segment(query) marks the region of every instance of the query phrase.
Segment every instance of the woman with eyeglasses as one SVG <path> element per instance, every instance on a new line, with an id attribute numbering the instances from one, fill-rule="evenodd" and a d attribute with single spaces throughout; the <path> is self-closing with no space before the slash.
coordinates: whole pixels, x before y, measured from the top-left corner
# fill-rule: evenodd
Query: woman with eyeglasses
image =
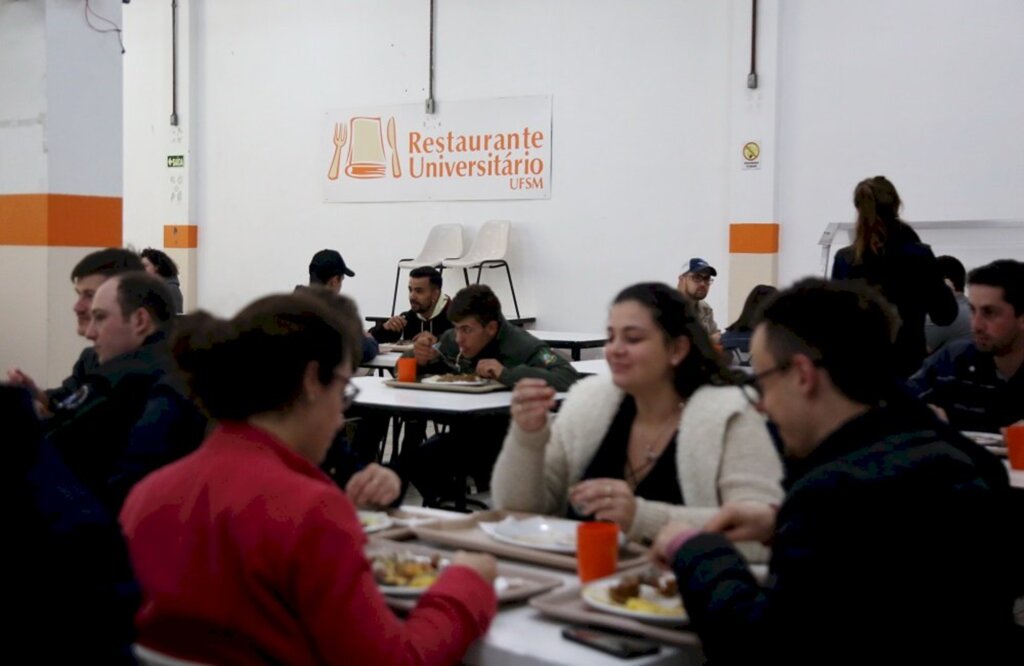
<path id="1" fill-rule="evenodd" d="M 626 288 L 615 299 L 609 314 L 605 354 L 611 373 L 585 378 L 572 387 L 555 419 L 547 414 L 554 405 L 554 391 L 540 382 L 524 379 L 513 389 L 512 423 L 491 481 L 496 504 L 503 508 L 616 522 L 632 540 L 649 540 L 671 519 L 702 526 L 725 501 L 776 504 L 781 501 L 781 464 L 762 419 L 733 383 L 731 372 L 724 367 L 690 304 L 676 291 L 664 284 L 642 283 Z M 750 548 L 751 557 L 764 558 L 764 549 Z"/>
<path id="2" fill-rule="evenodd" d="M 173 656 L 205 663 L 331 663 L 441 664 L 457 662 L 471 642 L 483 635 L 495 613 L 495 561 L 491 556 L 458 553 L 403 623 L 386 606 L 363 551 L 366 539 L 351 501 L 317 467 L 340 427 L 356 391 L 349 378 L 359 353 L 359 322 L 348 320 L 309 295 L 276 295 L 257 300 L 226 322 L 203 313 L 183 319 L 175 338 L 173 352 L 193 394 L 219 425 L 195 453 L 148 476 L 131 491 L 120 517 L 144 600 L 136 619 L 139 644 Z"/>

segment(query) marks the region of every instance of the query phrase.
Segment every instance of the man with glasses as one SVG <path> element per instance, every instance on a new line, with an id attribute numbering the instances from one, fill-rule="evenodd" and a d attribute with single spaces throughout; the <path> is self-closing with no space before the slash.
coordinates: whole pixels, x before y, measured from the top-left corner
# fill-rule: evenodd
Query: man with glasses
<path id="1" fill-rule="evenodd" d="M 679 276 L 677 287 L 680 293 L 690 301 L 696 309 L 699 320 L 716 344 L 722 336 L 717 324 L 714 319 L 713 310 L 705 300 L 717 273 L 716 269 L 710 265 L 704 259 L 695 257 L 690 259 Z"/>
<path id="2" fill-rule="evenodd" d="M 1019 517 L 1011 516 L 1008 479 L 1002 463 L 943 424 L 926 406 L 904 394 L 893 376 L 893 310 L 869 289 L 808 279 L 785 291 L 767 305 L 752 341 L 752 375 L 748 392 L 761 411 L 778 426 L 787 457 L 786 498 L 778 509 L 748 503 L 728 504 L 701 529 L 676 523 L 666 527 L 656 539 L 654 553 L 675 570 L 683 601 L 709 660 L 719 664 L 780 663 L 1021 663 L 1013 654 L 1013 598 L 1020 593 Z M 767 585 L 759 585 L 730 541 L 771 542 L 773 552 Z"/>

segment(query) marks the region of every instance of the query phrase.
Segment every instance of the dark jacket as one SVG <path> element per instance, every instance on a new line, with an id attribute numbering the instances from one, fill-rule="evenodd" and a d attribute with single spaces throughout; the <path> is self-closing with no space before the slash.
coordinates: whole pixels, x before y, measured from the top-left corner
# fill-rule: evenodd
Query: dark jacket
<path id="1" fill-rule="evenodd" d="M 854 246 L 843 247 L 836 255 L 832 272 L 832 279 L 862 280 L 879 290 L 896 309 L 901 321 L 895 343 L 896 370 L 899 376 L 905 378 L 917 371 L 926 355 L 925 316 L 930 315 L 934 324 L 945 325 L 952 323 L 957 316 L 958 308 L 953 292 L 945 285 L 938 265 L 930 247 L 922 243 L 916 233 L 908 225 L 902 224 L 887 244 L 885 252 L 882 256 L 869 255 L 860 263 L 855 263 Z"/>
<path id="2" fill-rule="evenodd" d="M 181 314 L 184 312 L 183 307 L 183 296 L 180 287 L 180 281 L 177 275 L 172 277 L 164 278 L 172 297 L 172 304 L 176 313 Z"/>
<path id="3" fill-rule="evenodd" d="M 737 551 L 719 534 L 701 534 L 687 541 L 675 556 L 674 567 L 685 605 L 711 664 L 878 664 L 943 663 L 984 664 L 1021 663 L 1019 655 L 1011 657 L 1013 597 L 1020 593 L 1019 535 L 1011 536 L 1020 520 L 1011 516 L 1009 481 L 1000 461 L 940 423 L 923 404 L 877 409 L 844 424 L 807 457 L 787 470 L 787 497 L 778 512 L 768 586 L 760 588 Z"/>
<path id="4" fill-rule="evenodd" d="M 406 321 L 406 327 L 400 332 L 384 329 L 384 322 L 380 322 L 368 331 L 378 343 L 392 343 L 401 340 L 412 340 L 417 335 L 424 331 L 428 331 L 438 338 L 454 326 L 447 317 L 450 300 L 446 297 L 442 296 L 445 300 L 443 308 L 433 317 L 428 320 L 422 319 L 418 314 L 411 310 L 401 313 Z"/>
<path id="5" fill-rule="evenodd" d="M 9 450 L 4 487 L 13 500 L 5 529 L 12 535 L 7 552 L 8 581 L 6 602 L 16 611 L 9 616 L 7 652 L 34 655 L 27 660 L 61 663 L 135 664 L 129 652 L 134 638 L 133 617 L 140 600 L 119 527 L 114 518 L 69 469 L 49 442 L 43 441 L 27 390 L 0 386 L 0 413 Z"/>
<path id="6" fill-rule="evenodd" d="M 502 318 L 496 336 L 474 359 L 460 357 L 454 329 L 447 331 L 439 341 L 441 356 L 431 364 L 420 368 L 420 374 L 473 373 L 479 360 L 486 359 L 497 359 L 505 368 L 499 379 L 502 384 L 511 387 L 520 379 L 527 377 L 543 379 L 558 391 L 565 391 L 581 377 L 568 361 L 553 352 L 548 345 L 521 328 L 510 324 Z"/>
<path id="7" fill-rule="evenodd" d="M 65 400 L 46 425 L 46 436 L 75 475 L 116 513 L 128 489 L 144 475 L 194 449 L 202 442 L 203 420 L 194 404 L 184 396 L 180 386 L 167 375 L 172 363 L 165 334 L 158 332 L 148 337 L 138 349 L 110 360 L 86 375 L 78 391 Z"/>
<path id="8" fill-rule="evenodd" d="M 52 412 L 59 408 L 59 404 L 78 390 L 87 374 L 95 370 L 100 365 L 94 347 L 90 346 L 83 349 L 78 359 L 74 364 L 71 375 L 63 381 L 60 387 L 46 390 L 45 393 L 49 399 L 48 407 Z"/>
<path id="9" fill-rule="evenodd" d="M 948 344 L 929 358 L 921 369 L 907 381 L 910 391 L 924 401 L 942 408 L 946 413 L 951 425 L 958 430 L 996 432 L 1001 428 L 1024 418 L 1024 370 L 1020 370 L 1008 380 L 999 376 L 991 353 L 980 352 L 971 340 L 962 340 Z"/>

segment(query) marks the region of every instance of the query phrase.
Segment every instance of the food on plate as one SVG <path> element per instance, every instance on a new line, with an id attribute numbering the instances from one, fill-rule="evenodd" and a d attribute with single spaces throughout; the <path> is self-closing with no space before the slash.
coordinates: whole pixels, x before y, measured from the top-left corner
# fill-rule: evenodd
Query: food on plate
<path id="1" fill-rule="evenodd" d="M 359 511 L 358 516 L 361 524 L 364 529 L 368 529 L 376 527 L 388 522 L 389 522 L 387 515 L 381 512 Z"/>
<path id="2" fill-rule="evenodd" d="M 634 611 L 669 616 L 679 615 L 681 611 L 681 604 L 665 604 L 663 600 L 678 600 L 678 588 L 674 577 L 662 575 L 655 571 L 648 571 L 641 575 L 627 575 L 620 578 L 617 584 L 610 586 L 607 590 L 609 600 L 613 603 Z"/>
<path id="3" fill-rule="evenodd" d="M 393 552 L 374 554 L 371 559 L 372 569 L 376 580 L 379 585 L 392 587 L 423 588 L 429 587 L 437 578 L 443 568 L 448 565 L 448 561 L 438 555 L 428 556 L 405 553 Z"/>
<path id="4" fill-rule="evenodd" d="M 436 381 L 441 382 L 478 382 L 481 378 L 474 374 L 468 373 L 457 374 L 451 373 L 436 376 Z"/>

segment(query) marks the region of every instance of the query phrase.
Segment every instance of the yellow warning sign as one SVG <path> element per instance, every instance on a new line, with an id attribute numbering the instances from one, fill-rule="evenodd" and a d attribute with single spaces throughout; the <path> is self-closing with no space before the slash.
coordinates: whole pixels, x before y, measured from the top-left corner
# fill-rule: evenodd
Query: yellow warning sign
<path id="1" fill-rule="evenodd" d="M 743 147 L 743 158 L 748 161 L 753 161 L 758 159 L 760 155 L 760 147 L 758 143 L 752 141 L 746 143 Z"/>

